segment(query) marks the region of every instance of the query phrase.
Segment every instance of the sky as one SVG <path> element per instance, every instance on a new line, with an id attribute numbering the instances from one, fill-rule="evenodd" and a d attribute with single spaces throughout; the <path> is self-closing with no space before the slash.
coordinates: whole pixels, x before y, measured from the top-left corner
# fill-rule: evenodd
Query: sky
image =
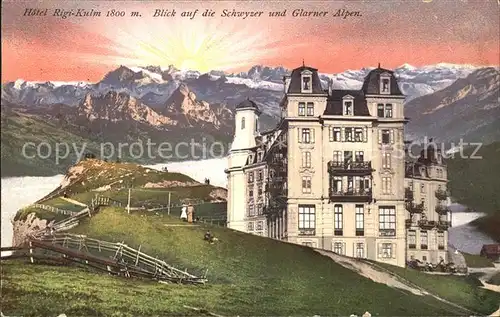
<path id="1" fill-rule="evenodd" d="M 500 5 L 498 0 L 437 0 L 265 1 L 128 1 L 4 1 L 2 3 L 2 83 L 19 79 L 35 81 L 99 81 L 108 72 L 120 66 L 173 65 L 182 69 L 194 69 L 204 72 L 215 69 L 230 72 L 245 71 L 257 64 L 294 68 L 304 63 L 326 73 L 332 73 L 375 66 L 379 63 L 386 68 L 394 68 L 405 63 L 418 66 L 440 63 L 484 65 L 498 65 L 500 57 Z M 85 16 L 53 16 L 57 9 L 61 11 L 70 10 L 101 11 L 101 17 Z M 222 17 L 223 10 L 245 12 L 263 11 L 261 17 Z M 305 11 L 328 11 L 327 17 L 292 17 L 292 11 L 301 9 Z M 343 9 L 352 12 L 358 11 L 362 15 L 345 18 L 332 16 L 336 12 Z M 46 16 L 24 16 L 26 9 L 48 9 Z M 153 17 L 156 10 L 176 10 L 176 17 Z M 107 10 L 124 11 L 124 16 L 105 17 Z M 269 17 L 269 11 L 285 11 L 286 17 Z M 182 11 L 193 12 L 198 9 L 194 17 L 181 17 Z M 212 17 L 200 16 L 207 8 L 216 14 Z M 135 10 L 140 16 L 130 17 Z"/>

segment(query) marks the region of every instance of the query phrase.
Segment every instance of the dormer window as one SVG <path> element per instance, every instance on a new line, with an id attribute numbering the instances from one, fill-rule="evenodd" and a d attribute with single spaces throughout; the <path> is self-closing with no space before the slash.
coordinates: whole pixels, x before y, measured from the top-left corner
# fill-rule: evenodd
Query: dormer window
<path id="1" fill-rule="evenodd" d="M 343 114 L 347 116 L 351 116 L 354 115 L 354 99 L 352 96 L 348 95 L 343 98 Z"/>
<path id="2" fill-rule="evenodd" d="M 312 72 L 306 70 L 302 72 L 301 76 L 302 82 L 301 89 L 302 93 L 308 93 L 312 92 Z"/>
<path id="3" fill-rule="evenodd" d="M 390 85 L 391 75 L 388 73 L 384 73 L 380 75 L 380 93 L 383 94 L 390 94 Z"/>

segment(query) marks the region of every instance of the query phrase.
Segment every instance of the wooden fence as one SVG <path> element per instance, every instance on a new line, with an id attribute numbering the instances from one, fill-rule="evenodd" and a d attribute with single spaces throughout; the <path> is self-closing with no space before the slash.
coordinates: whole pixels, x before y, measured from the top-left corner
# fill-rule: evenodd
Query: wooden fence
<path id="1" fill-rule="evenodd" d="M 41 204 L 34 204 L 29 207 L 32 207 L 37 208 L 59 214 L 72 216 L 77 213 L 77 212 L 69 210 L 57 208 L 52 206 Z"/>
<path id="2" fill-rule="evenodd" d="M 29 253 L 26 256 L 31 258 L 32 263 L 36 257 L 41 256 L 47 257 L 47 252 L 61 255 L 65 258 L 82 264 L 91 266 L 98 269 L 104 270 L 112 274 L 128 277 L 132 276 L 155 279 L 161 282 L 167 282 L 191 284 L 202 284 L 206 283 L 206 271 L 204 277 L 199 277 L 182 270 L 176 268 L 168 264 L 164 261 L 150 256 L 141 251 L 141 246 L 137 249 L 130 247 L 123 243 L 116 243 L 89 238 L 83 235 L 79 235 L 64 233 L 57 233 L 52 235 L 45 235 L 37 238 L 30 241 Z"/>

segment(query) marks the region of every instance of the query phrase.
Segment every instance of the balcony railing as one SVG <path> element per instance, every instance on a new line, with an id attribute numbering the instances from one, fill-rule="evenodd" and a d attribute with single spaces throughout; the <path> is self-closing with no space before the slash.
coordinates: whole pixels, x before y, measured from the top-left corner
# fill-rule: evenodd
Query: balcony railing
<path id="1" fill-rule="evenodd" d="M 379 229 L 379 235 L 382 236 L 395 236 L 396 234 L 396 230 L 394 229 Z"/>
<path id="2" fill-rule="evenodd" d="M 446 191 L 439 189 L 435 192 L 435 196 L 438 200 L 442 201 L 447 200 L 448 196 L 448 193 Z"/>
<path id="3" fill-rule="evenodd" d="M 424 210 L 424 203 L 418 204 L 411 202 L 407 202 L 405 206 L 406 210 L 410 212 L 412 214 L 421 214 Z"/>
<path id="4" fill-rule="evenodd" d="M 435 208 L 435 210 L 438 214 L 442 215 L 446 215 L 449 211 L 448 207 L 446 206 L 441 205 L 437 205 Z"/>
<path id="5" fill-rule="evenodd" d="M 419 227 L 426 229 L 431 229 L 437 226 L 438 223 L 435 221 L 423 220 L 419 220 L 418 223 Z"/>
<path id="6" fill-rule="evenodd" d="M 299 229 L 299 235 L 304 236 L 308 236 L 315 235 L 315 229 Z"/>
<path id="7" fill-rule="evenodd" d="M 329 161 L 328 164 L 328 169 L 329 173 L 336 174 L 336 175 L 345 174 L 353 175 L 355 174 L 360 175 L 364 175 L 372 173 L 371 161 L 350 161 L 346 162 L 340 161 Z"/>
<path id="8" fill-rule="evenodd" d="M 417 224 L 417 223 L 411 219 L 407 219 L 406 218 L 405 223 L 406 228 L 410 228 L 410 227 L 418 225 Z"/>
<path id="9" fill-rule="evenodd" d="M 330 201 L 348 202 L 351 201 L 355 202 L 370 201 L 372 200 L 372 193 L 371 189 L 359 190 L 344 191 L 340 190 L 330 189 L 329 193 L 330 199 Z"/>

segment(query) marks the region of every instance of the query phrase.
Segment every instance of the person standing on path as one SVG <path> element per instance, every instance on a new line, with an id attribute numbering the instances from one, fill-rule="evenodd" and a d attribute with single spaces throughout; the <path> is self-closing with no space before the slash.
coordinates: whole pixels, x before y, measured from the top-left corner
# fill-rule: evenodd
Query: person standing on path
<path id="1" fill-rule="evenodd" d="M 183 205 L 181 210 L 181 214 L 180 218 L 185 221 L 187 221 L 188 216 L 187 215 L 187 209 L 186 205 Z"/>

